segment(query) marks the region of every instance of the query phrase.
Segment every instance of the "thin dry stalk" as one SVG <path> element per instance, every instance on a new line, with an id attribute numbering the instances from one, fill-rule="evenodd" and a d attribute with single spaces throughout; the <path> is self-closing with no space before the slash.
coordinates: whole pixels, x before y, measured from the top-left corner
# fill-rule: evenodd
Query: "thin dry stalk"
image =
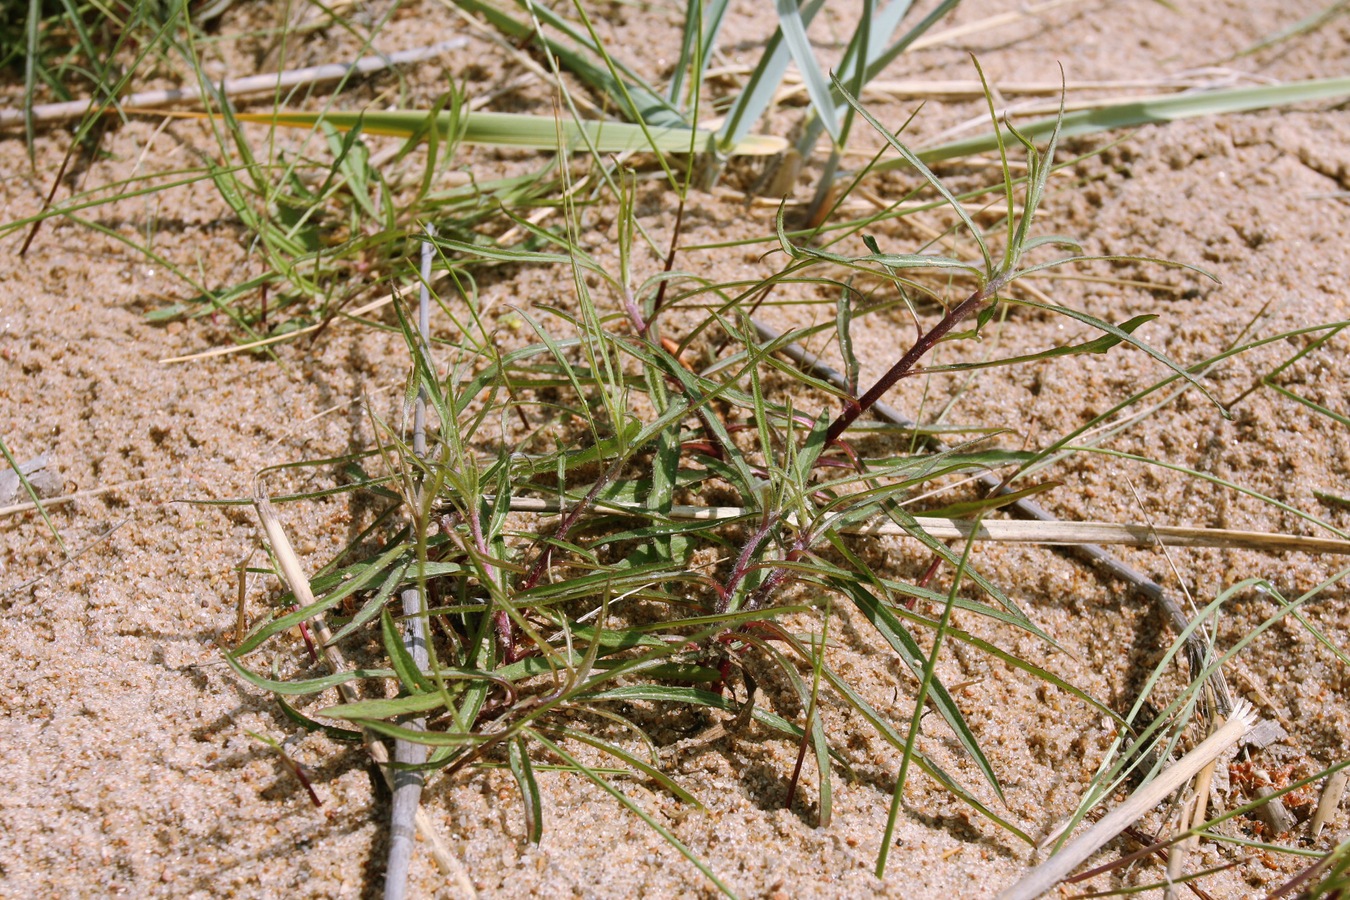
<path id="1" fill-rule="evenodd" d="M 1029 872 L 1019 881 L 999 894 L 997 900 L 1033 900 L 1049 891 L 1081 863 L 1209 765 L 1240 740 L 1255 721 L 1255 711 L 1244 701 L 1237 701 L 1230 717 L 1199 745 L 1172 765 L 1164 769 L 1151 781 L 1137 790 L 1124 802 L 1049 859 Z"/>
<path id="2" fill-rule="evenodd" d="M 218 347 L 197 353 L 160 359 L 160 364 L 172 364 L 192 361 L 250 351 L 275 344 L 289 341 L 304 335 L 321 330 L 332 322 L 326 321 L 314 325 L 243 344 Z M 392 293 L 383 296 L 345 314 L 344 318 L 354 318 L 368 314 L 388 305 L 394 301 L 395 297 Z"/>
<path id="3" fill-rule="evenodd" d="M 1007 543 L 1028 543 L 1059 546 L 1082 546 L 1105 544 L 1135 547 L 1200 547 L 1337 554 L 1350 554 L 1350 541 L 1304 537 L 1295 535 L 1180 526 L 1156 526 L 1133 523 L 1073 522 L 1054 520 L 981 520 L 918 516 L 913 520 L 931 536 L 943 540 L 970 540 Z M 674 520 L 713 521 L 738 519 L 757 514 L 754 510 L 740 507 L 674 505 L 662 515 Z M 840 533 L 900 537 L 910 536 L 904 528 L 888 520 L 847 524 L 838 529 Z M 511 511 L 550 514 L 563 512 L 563 504 L 550 499 L 513 497 L 510 502 Z M 593 505 L 597 512 L 644 513 L 641 508 L 598 500 Z M 816 531 L 828 530 L 833 516 L 813 526 Z M 795 528 L 804 525 L 794 515 L 784 520 Z"/>
<path id="4" fill-rule="evenodd" d="M 941 31 L 932 32 L 914 41 L 909 47 L 910 52 L 931 47 L 940 46 L 984 32 L 994 30 L 1001 31 L 1019 22 L 1032 19 L 1055 8 L 1077 2 L 1077 0 L 1048 0 L 1042 3 L 1015 11 L 999 14 Z"/>
<path id="5" fill-rule="evenodd" d="M 390 818 L 390 839 L 386 871 L 385 900 L 402 900 L 406 896 L 414 849 L 415 823 L 426 775 L 419 767 L 427 762 L 429 751 L 428 745 L 403 739 L 395 739 L 395 761 L 403 767 L 393 771 L 393 789 Z M 421 586 L 415 585 L 401 591 L 404 620 L 403 645 L 419 672 L 429 668 L 428 633 L 426 610 Z M 418 333 L 424 353 L 429 351 L 429 284 L 434 253 L 434 226 L 428 224 L 421 250 L 421 285 L 418 310 Z M 416 400 L 414 412 L 413 452 L 420 460 L 427 456 L 426 423 L 426 391 L 420 389 Z M 425 732 L 427 724 L 426 716 L 418 716 L 402 724 L 411 731 Z"/>
<path id="6" fill-rule="evenodd" d="M 1179 809 L 1178 832 L 1186 832 L 1204 821 L 1213 778 L 1218 761 L 1217 757 L 1199 771 L 1193 791 Z M 1181 879 L 1185 857 L 1198 845 L 1199 835 L 1195 834 L 1178 842 L 1168 849 L 1167 870 L 1168 883 L 1165 900 L 1176 900 L 1178 883 Z M 1218 719 L 1211 721 L 1211 734 L 1218 728 Z"/>
<path id="7" fill-rule="evenodd" d="M 133 486 L 163 480 L 162 475 L 146 478 L 132 480 L 104 486 L 98 488 L 74 492 L 66 495 L 46 497 L 41 489 L 38 490 L 39 496 L 43 496 L 41 503 L 42 508 L 73 502 L 77 500 L 101 495 Z M 38 504 L 31 501 L 5 506 L 0 506 L 0 516 L 15 514 L 39 508 Z"/>
<path id="8" fill-rule="evenodd" d="M 351 75 L 365 75 L 398 65 L 404 65 L 429 59 L 448 51 L 461 49 L 467 45 L 467 38 L 455 38 L 425 47 L 362 58 L 353 63 L 336 63 L 266 74 L 224 80 L 220 86 L 220 93 L 231 99 L 289 91 L 297 87 L 335 82 Z M 122 110 L 154 109 L 183 103 L 202 103 L 202 94 L 197 87 L 141 92 L 125 97 L 119 105 Z M 92 99 L 39 105 L 32 109 L 31 121 L 44 123 L 70 120 L 80 118 L 99 108 Z M 0 128 L 23 125 L 26 120 L 24 110 L 0 110 Z"/>

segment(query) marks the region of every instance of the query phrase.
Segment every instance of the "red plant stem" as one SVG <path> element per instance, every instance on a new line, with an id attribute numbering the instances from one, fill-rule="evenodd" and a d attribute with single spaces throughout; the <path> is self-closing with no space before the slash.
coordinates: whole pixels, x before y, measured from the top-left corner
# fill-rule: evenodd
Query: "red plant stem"
<path id="1" fill-rule="evenodd" d="M 981 305 L 1002 286 L 1003 278 L 994 278 L 954 308 L 928 332 L 917 339 L 913 345 L 860 399 L 848 401 L 844 410 L 831 424 L 826 434 L 826 445 L 834 443 L 851 424 L 863 413 L 869 409 L 902 378 L 910 374 L 918 362 L 928 353 L 961 321 L 977 312 Z"/>
<path id="2" fill-rule="evenodd" d="M 669 249 L 662 271 L 668 274 L 671 270 L 678 247 L 686 201 L 685 196 L 681 194 L 678 206 Z M 644 336 L 662 309 L 669 282 L 669 279 L 663 279 L 658 286 L 650 318 L 641 324 L 637 334 Z"/>
<path id="3" fill-rule="evenodd" d="M 722 591 L 717 612 L 722 613 L 726 612 L 737 587 L 750 570 L 753 553 L 771 534 L 781 515 L 775 515 L 748 540 L 739 555 L 732 572 Z"/>
<path id="4" fill-rule="evenodd" d="M 842 413 L 831 423 L 826 435 L 826 446 L 834 444 L 848 427 L 863 413 L 869 409 L 902 378 L 912 373 L 918 362 L 928 353 L 959 323 L 973 314 L 1006 283 L 1006 277 L 1000 274 L 991 279 L 945 315 L 933 328 L 918 338 L 910 349 L 858 400 L 850 399 Z M 789 577 L 789 569 L 776 565 L 747 598 L 743 608 L 752 610 L 762 607 Z M 768 525 L 751 539 L 743 550 L 722 604 L 728 604 L 736 583 L 743 575 L 751 554 L 767 536 Z M 811 536 L 804 532 L 798 535 L 786 557 L 786 561 L 795 561 L 806 555 L 811 543 Z M 862 467 L 855 456 L 854 463 Z"/>
<path id="5" fill-rule="evenodd" d="M 508 613 L 499 609 L 493 616 L 494 631 L 496 635 L 500 653 L 508 664 L 517 661 L 514 625 Z M 490 556 L 483 532 L 478 510 L 474 509 L 468 517 L 468 523 L 474 545 L 483 558 L 484 577 L 490 582 L 496 581 L 496 567 L 486 561 Z"/>
<path id="6" fill-rule="evenodd" d="M 565 540 L 578 519 L 592 506 L 601 491 L 613 478 L 622 462 L 618 461 L 607 469 L 596 481 L 582 500 L 567 513 L 560 523 L 555 534 L 556 540 Z M 537 586 L 548 566 L 552 555 L 552 545 L 544 548 L 517 587 L 517 592 L 525 592 Z"/>
<path id="7" fill-rule="evenodd" d="M 742 609 L 753 610 L 763 607 L 770 597 L 788 578 L 790 570 L 782 566 L 775 566 L 760 585 L 748 596 Z M 806 556 L 811 542 L 811 536 L 803 533 L 798 536 L 784 559 L 788 562 L 794 562 Z"/>

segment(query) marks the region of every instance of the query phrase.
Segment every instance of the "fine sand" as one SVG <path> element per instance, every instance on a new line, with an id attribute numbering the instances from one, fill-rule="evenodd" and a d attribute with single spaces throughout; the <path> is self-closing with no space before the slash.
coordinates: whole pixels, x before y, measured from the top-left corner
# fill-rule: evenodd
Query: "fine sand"
<path id="1" fill-rule="evenodd" d="M 344 455 L 373 443 L 367 408 L 397 418 L 408 354 L 397 335 L 344 322 L 263 355 L 236 354 L 169 364 L 161 360 L 230 344 L 235 333 L 223 315 L 154 325 L 144 315 L 191 296 L 170 264 L 213 288 L 242 282 L 263 270 L 239 222 L 208 183 L 134 197 L 46 223 L 21 258 L 22 231 L 0 245 L 0 437 L 19 461 L 47 454 L 52 493 L 101 491 L 48 509 L 58 540 L 36 512 L 0 516 L 0 896 L 146 896 L 358 897 L 381 890 L 389 803 L 360 748 L 297 732 L 271 698 L 234 676 L 216 644 L 234 629 L 239 565 L 266 563 L 252 506 L 201 503 L 249 498 L 253 475 L 265 466 Z M 1035 285 L 1059 302 L 1116 322 L 1155 312 L 1139 336 L 1181 363 L 1196 363 L 1240 340 L 1350 318 L 1350 110 L 1318 105 L 1144 128 L 1053 180 L 1038 230 L 1077 236 L 1088 253 L 1162 257 L 1203 267 L 1219 279 L 1135 263 L 1077 271 L 1153 282 L 1153 287 L 1043 279 Z M 812 773 L 794 810 L 782 805 L 798 748 L 761 730 L 688 748 L 667 765 L 708 807 L 693 813 L 652 785 L 630 784 L 633 795 L 744 897 L 990 896 L 1034 862 L 1032 850 L 918 774 L 911 775 L 885 881 L 872 874 L 900 755 L 833 700 L 824 721 L 857 778 L 835 774 L 833 823 L 818 829 Z M 1250 56 L 1234 54 L 1327 5 L 1324 0 L 1181 3 L 1178 12 L 1150 0 L 1063 3 L 1036 16 L 903 56 L 889 80 L 972 79 L 974 52 L 992 81 L 1129 81 L 1181 77 L 1249 84 L 1347 74 L 1350 16 Z M 423 800 L 481 896 L 711 896 L 710 883 L 638 819 L 579 777 L 543 772 L 545 833 L 540 846 L 525 843 L 520 801 L 508 771 L 483 769 L 430 783 Z M 1350 429 L 1263 388 L 1241 397 L 1230 420 L 1194 391 L 1106 445 L 1212 474 L 1350 530 L 1350 476 Z M 1073 810 L 1114 734 L 1099 712 L 968 647 L 953 645 L 941 669 L 1003 782 L 1007 804 L 978 789 L 982 801 L 1037 839 Z M 956 623 L 1043 665 L 1123 712 L 1174 637 L 1165 618 L 1123 587 L 1046 548 L 980 548 L 977 560 L 1065 650 L 1060 653 L 976 619 Z M 934 409 L 964 386 L 946 421 L 1008 428 L 1004 445 L 1041 447 L 1166 372 L 1142 353 L 1124 350 L 983 373 L 970 384 L 907 385 L 888 399 L 903 410 Z M 1229 685 L 1290 733 L 1255 759 L 1285 783 L 1350 755 L 1350 672 L 1306 627 L 1288 619 L 1257 638 L 1229 670 Z M 1083 454 L 1045 474 L 1064 484 L 1040 499 L 1062 518 L 1179 524 L 1330 536 L 1294 514 L 1208 481 L 1115 458 Z M 449 79 L 495 88 L 527 73 L 439 4 L 406 5 L 376 40 L 385 52 L 468 34 L 467 49 L 353 86 L 338 105 L 429 104 Z M 1291 599 L 1338 572 L 1347 558 L 1221 550 L 1124 552 L 1127 561 L 1201 607 L 1243 579 L 1262 578 Z M 216 147 L 201 124 L 139 119 L 107 130 L 94 161 L 78 160 L 56 196 L 194 164 Z M 864 624 L 843 617 L 829 661 L 884 712 L 907 722 L 915 683 Z M 40 130 L 31 163 L 20 131 L 0 134 L 0 218 L 7 223 L 37 213 L 72 140 L 66 127 Z M 1189 856 L 1187 871 L 1237 863 L 1199 882 L 1210 897 L 1261 897 L 1307 863 L 1292 856 L 1206 842 Z M 602 6 L 602 33 L 650 75 L 664 75 L 679 36 L 675 4 Z M 360 50 L 343 28 L 312 30 L 281 55 L 260 39 L 221 45 L 221 76 L 353 58 Z M 355 535 L 361 511 L 344 495 L 280 508 L 305 564 L 316 570 Z M 722 190 L 694 196 L 681 242 L 689 246 L 772 232 L 774 209 Z M 480 286 L 506 344 L 526 340 L 509 326 L 512 307 L 568 303 L 568 278 L 525 268 L 495 273 Z M 1342 335 L 1281 373 L 1276 383 L 1347 417 L 1350 388 Z M 1285 340 L 1207 373 L 1206 387 L 1229 403 L 1311 339 Z M 1065 320 L 1018 312 L 1001 332 L 999 352 L 1011 356 L 1091 336 Z M 678 264 L 717 280 L 764 277 L 782 262 L 760 248 L 689 253 Z M 904 314 L 884 313 L 856 336 L 866 384 L 914 334 Z M 733 2 L 724 63 L 753 63 L 770 27 L 766 3 Z M 1216 643 L 1226 650 L 1277 610 L 1270 596 L 1244 589 L 1224 608 Z M 918 145 L 980 114 L 981 102 L 928 102 L 907 135 Z M 1324 590 L 1305 617 L 1343 652 L 1350 618 L 1344 586 Z M 535 156 L 473 149 L 460 165 L 482 179 L 525 169 Z M 866 550 L 898 576 L 918 578 L 927 559 L 909 544 L 872 542 Z M 983 787 L 948 735 L 934 727 L 922 747 L 967 784 Z M 650 185 L 639 209 L 644 227 L 666 242 L 674 223 L 670 198 Z M 548 112 L 551 93 L 528 78 L 492 108 Z M 421 851 L 412 871 L 414 896 L 459 896 Z M 1153 862 L 1064 891 L 1100 890 L 1161 880 L 1163 867 Z M 1342 810 L 1315 842 L 1302 824 L 1281 841 L 1317 851 L 1336 846 L 1350 827 Z M 226 34 L 267 25 L 272 4 L 235 4 L 219 25 Z M 281 741 L 310 772 L 319 807 L 271 750 L 249 732 Z M 977 22 L 1021 5 L 993 0 L 963 5 L 943 27 Z M 829 304 L 765 310 L 779 327 L 832 317 Z M 277 484 L 311 491 L 332 485 L 338 473 L 323 465 Z M 876 96 L 872 112 L 898 126 L 919 101 Z M 612 262 L 613 225 L 602 215 L 585 241 Z M 277 585 L 249 579 L 248 614 L 261 616 Z M 922 236 L 896 227 L 877 234 L 884 248 L 905 252 Z M 880 195 L 909 189 L 914 176 L 898 173 L 866 185 Z M 1210 801 L 1220 811 L 1248 801 L 1236 783 Z M 1096 865 L 1139 848 L 1122 840 L 1094 857 Z M 1255 820 L 1237 819 L 1225 833 L 1255 840 Z M 22 84 L 6 73 L 0 96 L 19 105 Z M 808 394 L 794 402 L 814 412 L 830 401 Z M 151 247 L 156 259 L 129 249 L 116 235 Z M 1163 694 L 1185 683 L 1185 670 L 1171 672 Z M 960 169 L 952 177 L 988 179 L 988 170 Z M 1305 817 L 1315 792 L 1290 804 Z M 811 165 L 795 189 L 809 198 Z"/>

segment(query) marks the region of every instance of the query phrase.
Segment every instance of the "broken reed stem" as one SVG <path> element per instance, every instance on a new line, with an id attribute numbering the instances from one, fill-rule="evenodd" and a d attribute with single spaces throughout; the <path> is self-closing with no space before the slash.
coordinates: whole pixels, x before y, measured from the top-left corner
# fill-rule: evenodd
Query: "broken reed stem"
<path id="1" fill-rule="evenodd" d="M 426 763 L 431 749 L 425 744 L 399 738 L 394 741 L 394 761 L 402 767 L 394 770 L 384 900 L 405 900 L 414 850 L 416 816 L 420 810 L 420 798 L 425 782 L 425 774 L 419 767 Z M 429 668 L 428 631 L 423 585 L 419 583 L 400 592 L 404 618 L 403 644 L 418 672 L 424 672 Z M 434 251 L 435 227 L 429 223 L 425 225 L 425 239 L 421 245 L 420 285 L 417 323 L 420 352 L 430 361 L 429 322 L 429 288 Z M 427 456 L 426 422 L 426 388 L 420 386 L 414 406 L 413 453 L 421 461 Z M 404 727 L 417 732 L 426 731 L 427 718 L 419 715 L 403 722 Z M 420 495 L 422 488 L 419 481 L 416 489 Z"/>
<path id="2" fill-rule="evenodd" d="M 1081 863 L 1173 792 L 1207 767 L 1230 747 L 1237 743 L 1255 721 L 1255 711 L 1244 701 L 1237 701 L 1231 716 L 1200 744 L 1173 764 L 1164 769 L 1151 781 L 1137 790 L 1125 801 L 1043 863 L 1024 875 L 1022 879 L 999 894 L 997 900 L 1033 900 L 1049 891 Z"/>
<path id="3" fill-rule="evenodd" d="M 1270 552 L 1300 552 L 1350 555 L 1350 541 L 1257 532 L 1177 526 L 1158 526 L 1127 523 L 1061 521 L 1051 518 L 1043 520 L 975 520 L 940 517 L 918 516 L 913 519 L 929 536 L 942 540 L 972 540 L 1005 543 L 1027 543 L 1080 548 L 1106 544 L 1135 547 L 1203 547 L 1258 550 Z M 596 500 L 586 505 L 597 513 L 615 513 L 663 519 L 695 521 L 735 520 L 759 514 L 757 510 L 741 507 L 675 505 L 659 514 L 638 506 Z M 837 529 L 842 534 L 905 537 L 911 533 L 892 521 L 872 521 L 849 524 Z M 545 514 L 560 514 L 564 508 L 559 502 L 542 498 L 512 497 L 509 504 L 511 511 Z M 835 514 L 816 523 L 802 523 L 793 515 L 784 517 L 782 522 L 796 528 L 809 524 L 814 532 L 830 531 Z"/>
<path id="4" fill-rule="evenodd" d="M 390 67 L 423 61 L 445 52 L 464 48 L 468 42 L 466 38 L 458 37 L 425 47 L 364 57 L 353 63 L 334 63 L 280 72 L 228 79 L 220 83 L 218 92 L 225 97 L 236 99 L 251 95 L 279 94 L 305 85 L 315 85 L 338 81 L 345 77 L 370 74 Z M 184 103 L 202 103 L 203 95 L 199 87 L 141 92 L 129 95 L 116 104 L 103 107 L 101 111 L 112 112 L 118 109 L 153 108 Z M 101 107 L 92 99 L 38 105 L 31 110 L 31 121 L 44 123 L 77 119 Z M 0 128 L 24 125 L 26 113 L 22 110 L 0 110 Z"/>
<path id="5" fill-rule="evenodd" d="M 834 443 L 860 415 L 874 407 L 882 397 L 902 378 L 912 373 L 919 361 L 926 355 L 958 324 L 966 318 L 976 313 L 987 299 L 993 296 L 1002 285 L 1002 278 L 995 278 L 968 297 L 954 308 L 926 333 L 919 337 L 907 352 L 861 397 L 854 400 L 850 393 L 843 412 L 831 423 L 825 437 L 826 446 Z"/>

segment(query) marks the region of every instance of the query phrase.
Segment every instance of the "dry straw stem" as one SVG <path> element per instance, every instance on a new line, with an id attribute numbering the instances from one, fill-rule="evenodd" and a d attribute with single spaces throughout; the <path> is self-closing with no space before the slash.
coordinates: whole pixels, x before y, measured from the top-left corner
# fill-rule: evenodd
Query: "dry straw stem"
<path id="1" fill-rule="evenodd" d="M 1217 757 L 1201 769 L 1185 801 L 1181 804 L 1177 828 L 1179 832 L 1189 831 L 1205 821 L 1205 816 L 1213 778 L 1218 762 Z M 1168 851 L 1166 872 L 1169 883 L 1165 893 L 1165 900 L 1174 900 L 1178 881 L 1182 880 L 1184 863 L 1188 854 L 1198 846 L 1199 837 L 1198 833 L 1174 844 Z M 1211 735 L 1220 725 L 1220 719 L 1211 720 Z"/>
<path id="2" fill-rule="evenodd" d="M 1077 545 L 1106 544 L 1141 547 L 1211 547 L 1235 549 L 1342 554 L 1350 554 L 1350 541 L 1221 529 L 1100 522 L 1082 522 L 1023 520 L 986 520 L 979 522 L 965 519 L 921 516 L 914 519 L 930 536 L 940 539 L 968 540 L 1072 546 Z M 672 519 L 696 521 L 732 520 L 756 515 L 757 511 L 741 507 L 721 506 L 715 507 L 675 505 L 665 515 Z M 873 521 L 848 525 L 839 529 L 840 533 L 904 537 L 910 532 L 890 521 Z M 511 511 L 550 514 L 563 512 L 563 504 L 553 500 L 517 497 L 510 500 Z M 594 501 L 595 510 L 637 514 L 645 514 L 640 507 Z M 830 529 L 831 515 L 819 525 L 820 529 Z M 791 516 L 788 523 L 799 528 L 801 524 Z"/>
<path id="3" fill-rule="evenodd" d="M 45 508 L 103 494 L 133 486 L 163 480 L 160 476 L 138 479 L 48 498 L 44 497 L 41 502 L 41 506 Z M 40 504 L 28 501 L 6 506 L 0 506 L 0 516 L 4 516 L 37 509 Z"/>
<path id="4" fill-rule="evenodd" d="M 286 533 L 259 480 L 255 479 L 254 504 L 285 581 L 301 607 L 312 606 L 315 602 L 308 579 Z M 451 851 L 425 810 L 419 807 L 415 819 L 416 831 L 426 843 L 440 873 L 452 876 L 462 896 L 473 898 L 476 894 L 471 880 L 461 864 Z M 331 644 L 332 635 L 320 614 L 309 620 L 322 646 L 325 660 L 334 674 L 346 671 L 347 665 L 341 651 Z M 393 778 L 388 749 L 368 730 L 365 734 L 368 752 L 392 790 Z M 351 683 L 342 683 L 337 686 L 345 702 L 352 703 L 360 699 Z"/>
<path id="5" fill-rule="evenodd" d="M 467 46 L 467 39 L 460 37 L 421 48 L 365 57 L 353 63 L 336 63 L 266 74 L 223 80 L 219 89 L 221 94 L 232 99 L 290 91 L 297 87 L 335 82 L 345 77 L 368 74 L 395 66 L 418 62 Z M 125 110 L 153 108 L 182 103 L 202 103 L 203 96 L 196 87 L 140 92 L 124 98 L 118 105 Z M 92 99 L 38 105 L 32 109 L 32 121 L 37 122 L 56 122 L 80 118 L 99 108 Z M 24 125 L 25 115 L 23 110 L 0 110 L 0 128 Z"/>
<path id="6" fill-rule="evenodd" d="M 393 772 L 393 794 L 391 802 L 389 847 L 386 866 L 385 900 L 403 900 L 406 896 L 415 843 L 416 815 L 420 810 L 420 799 L 426 776 L 421 767 L 428 761 L 429 749 L 427 745 L 400 738 L 395 740 L 395 761 L 405 767 Z M 422 587 L 415 585 L 400 592 L 405 617 L 403 639 L 405 651 L 418 671 L 425 672 L 429 668 L 428 625 Z M 421 286 L 418 310 L 418 333 L 424 352 L 428 352 L 429 310 L 429 282 L 433 255 L 434 226 L 427 224 L 425 228 L 427 238 L 421 245 Z M 413 450 L 418 459 L 426 459 L 426 392 L 424 388 L 418 392 L 415 407 Z M 426 732 L 427 717 L 417 716 L 402 722 L 403 726 L 413 731 Z M 418 492 L 426 489 L 419 483 Z"/>
<path id="7" fill-rule="evenodd" d="M 158 361 L 162 364 L 170 364 L 193 361 L 255 350 L 274 344 L 289 341 L 309 333 L 317 332 L 332 322 L 325 321 L 307 327 L 242 344 L 218 347 L 206 351 L 175 357 L 163 358 Z M 347 313 L 342 314 L 343 318 L 353 319 L 373 312 L 393 302 L 395 295 L 390 293 Z"/>
<path id="8" fill-rule="evenodd" d="M 1058 97 L 1081 92 L 1107 92 L 1169 89 L 1178 91 L 1230 87 L 1245 74 L 1226 69 L 1208 69 L 1161 79 L 1147 79 L 1084 81 L 1000 81 L 997 85 L 998 96 Z M 967 79 L 933 80 L 890 80 L 876 79 L 864 86 L 861 100 L 888 98 L 928 99 L 946 101 L 984 100 L 987 88 L 979 81 Z M 1108 98 L 1078 101 L 1066 101 L 1065 110 L 1117 104 L 1139 98 L 1112 96 Z M 789 76 L 783 80 L 787 83 L 776 99 L 781 103 L 805 92 L 805 85 Z M 1039 111 L 1054 112 L 1060 108 L 1056 103 Z M 987 113 L 978 120 L 988 122 Z M 1155 94 L 1142 95 L 1151 98 Z"/>
<path id="9" fill-rule="evenodd" d="M 1050 10 L 1077 2 L 1077 0 L 1048 0 L 1045 2 L 1018 10 L 999 14 L 941 31 L 935 31 L 917 39 L 909 45 L 910 52 L 951 43 L 987 31 L 1005 29 L 1024 20 L 1030 20 Z"/>
<path id="10" fill-rule="evenodd" d="M 1033 900 L 1049 891 L 1081 863 L 1206 767 L 1239 741 L 1256 720 L 1255 711 L 1244 701 L 1237 701 L 1230 717 L 1199 745 L 1130 796 L 1127 800 L 1050 858 L 998 895 L 998 900 Z"/>

